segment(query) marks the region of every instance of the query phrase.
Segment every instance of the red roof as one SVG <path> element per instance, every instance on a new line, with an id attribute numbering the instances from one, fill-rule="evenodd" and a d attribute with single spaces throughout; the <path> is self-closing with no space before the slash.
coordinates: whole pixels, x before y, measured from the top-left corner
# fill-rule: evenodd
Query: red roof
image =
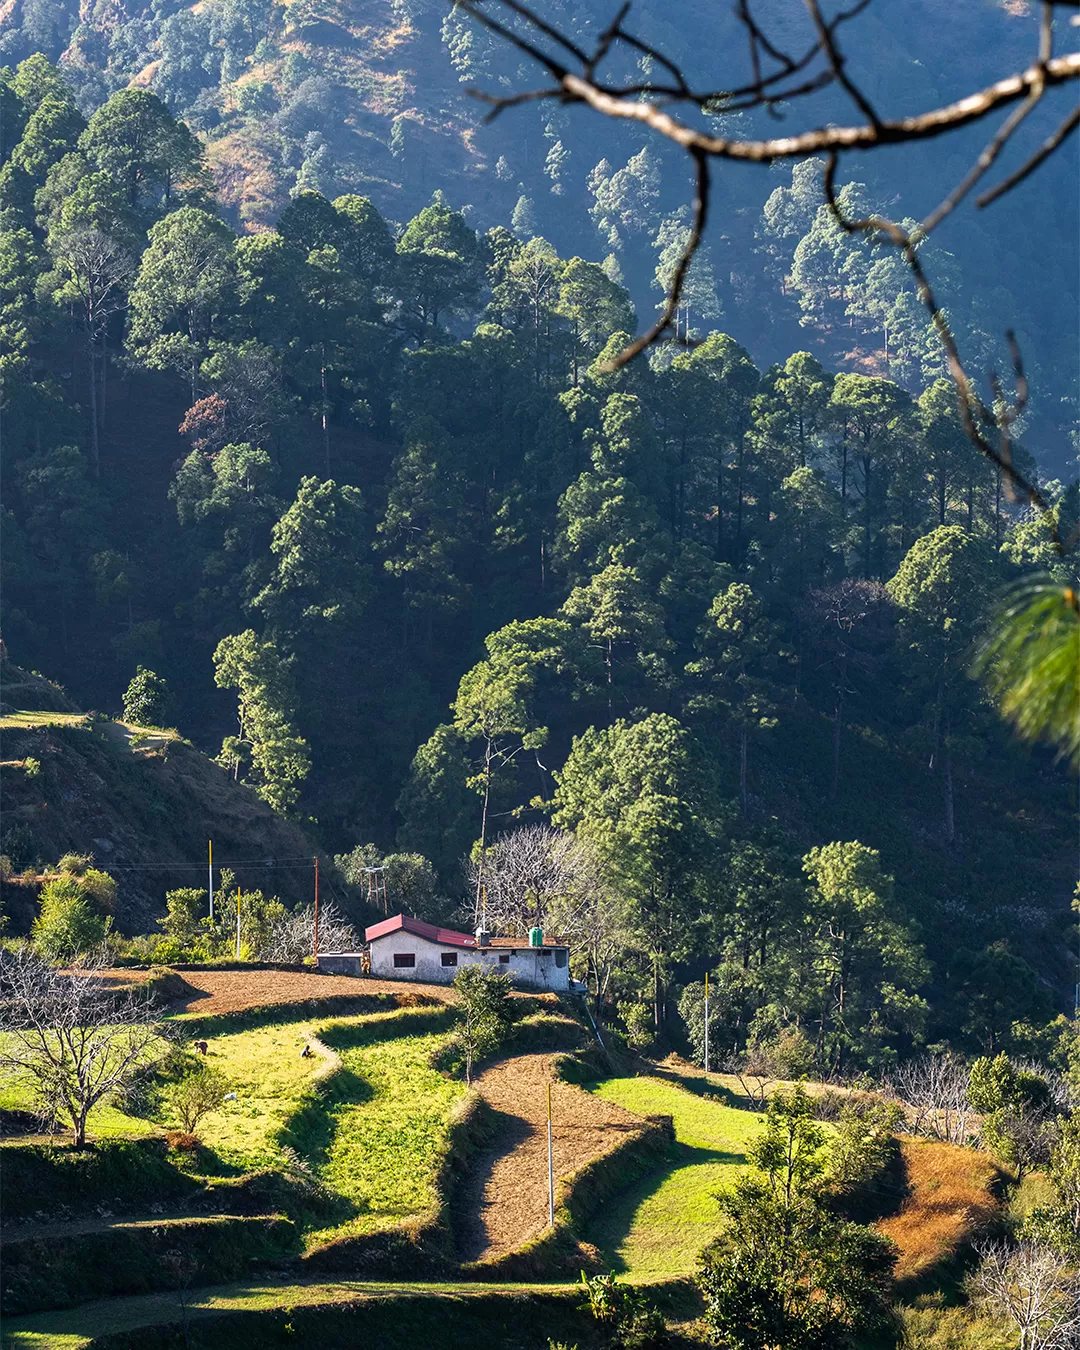
<path id="1" fill-rule="evenodd" d="M 369 942 L 400 930 L 409 932 L 439 944 L 461 947 L 476 948 L 476 940 L 474 936 L 436 926 L 400 913 L 365 929 L 365 938 Z"/>
<path id="2" fill-rule="evenodd" d="M 400 913 L 365 929 L 365 939 L 369 942 L 402 930 L 415 934 L 437 944 L 475 949 L 477 945 L 474 936 L 433 925 Z M 531 949 L 528 938 L 494 937 L 489 939 L 488 945 L 525 950 Z M 562 947 L 566 943 L 548 940 L 543 943 L 543 948 Z"/>

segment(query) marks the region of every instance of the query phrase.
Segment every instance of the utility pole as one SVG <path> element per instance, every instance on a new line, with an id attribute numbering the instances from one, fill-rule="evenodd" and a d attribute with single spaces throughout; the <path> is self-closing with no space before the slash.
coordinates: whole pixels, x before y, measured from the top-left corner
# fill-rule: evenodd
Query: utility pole
<path id="1" fill-rule="evenodd" d="M 213 863 L 212 858 L 212 840 L 208 840 L 208 881 L 209 903 L 209 917 L 212 924 L 214 915 Z"/>
<path id="2" fill-rule="evenodd" d="M 317 854 L 314 858 L 314 949 L 313 953 L 315 965 L 317 969 L 319 954 L 319 860 Z"/>
<path id="3" fill-rule="evenodd" d="M 549 1227 L 554 1227 L 554 1189 L 553 1166 L 553 1141 L 551 1095 L 550 1081 L 547 1085 L 547 1149 L 548 1171 Z"/>
<path id="4" fill-rule="evenodd" d="M 704 1024 L 704 1066 L 706 1074 L 709 1072 L 710 1066 L 709 1018 L 709 978 L 707 970 L 705 976 Z"/>
<path id="5" fill-rule="evenodd" d="M 235 951 L 235 958 L 237 961 L 241 960 L 241 892 L 238 886 L 236 896 L 236 928 Z"/>

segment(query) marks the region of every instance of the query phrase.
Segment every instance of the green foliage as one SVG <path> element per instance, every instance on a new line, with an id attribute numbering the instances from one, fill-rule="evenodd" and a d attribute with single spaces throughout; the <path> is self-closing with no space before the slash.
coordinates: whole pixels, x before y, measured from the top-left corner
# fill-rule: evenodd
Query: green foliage
<path id="1" fill-rule="evenodd" d="M 282 660 L 272 640 L 260 640 L 252 629 L 222 640 L 214 653 L 215 681 L 219 687 L 238 689 L 239 736 L 226 738 L 219 761 L 238 777 L 241 765 L 251 764 L 254 785 L 268 803 L 279 811 L 289 811 L 299 798 L 299 784 L 307 775 L 310 765 L 306 742 L 296 734 L 291 722 L 292 691 L 287 662 Z"/>
<path id="2" fill-rule="evenodd" d="M 618 1004 L 619 1015 L 626 1029 L 627 1042 L 635 1050 L 643 1051 L 651 1045 L 655 1038 L 655 1028 L 653 1012 L 646 1003 L 633 1001 L 623 1001 Z"/>
<path id="3" fill-rule="evenodd" d="M 733 1350 L 765 1350 L 775 1344 L 812 1349 L 859 1344 L 862 1337 L 886 1331 L 891 1323 L 888 1302 L 896 1245 L 873 1230 L 832 1215 L 822 1204 L 827 1164 L 825 1131 L 813 1121 L 813 1104 L 800 1088 L 771 1098 L 764 1134 L 750 1151 L 759 1174 L 745 1176 L 717 1198 L 728 1225 L 706 1254 L 698 1281 L 706 1303 L 705 1319 L 716 1342 Z M 845 1162 L 854 1161 L 851 1151 L 844 1149 Z"/>
<path id="4" fill-rule="evenodd" d="M 44 883 L 40 899 L 40 909 L 31 929 L 31 938 L 38 951 L 50 961 L 64 962 L 101 948 L 109 931 L 110 919 L 99 912 L 73 878 L 63 877 Z"/>
<path id="5" fill-rule="evenodd" d="M 665 1321 L 643 1290 L 620 1281 L 611 1273 L 588 1276 L 582 1271 L 581 1282 L 587 1306 L 596 1320 L 604 1327 L 613 1350 L 650 1350 L 668 1343 Z"/>
<path id="6" fill-rule="evenodd" d="M 206 889 L 180 888 L 165 893 L 166 917 L 157 921 L 168 936 L 186 944 L 198 936 L 203 918 L 207 911 L 208 895 Z"/>
<path id="7" fill-rule="evenodd" d="M 976 669 L 984 678 L 1004 717 L 1011 722 L 1022 739 L 1050 743 L 1074 768 L 1080 765 L 1080 690 L 1074 675 L 1080 663 L 1080 615 L 1074 591 L 1047 583 L 1027 582 L 1010 597 L 983 638 L 976 659 Z"/>
<path id="8" fill-rule="evenodd" d="M 1075 700 L 1070 562 L 1053 545 L 1076 525 L 1076 489 L 1045 482 L 1052 517 L 1017 512 L 998 473 L 968 442 L 908 277 L 890 251 L 846 236 L 821 200 L 819 161 L 724 191 L 724 233 L 695 259 L 674 328 L 699 340 L 611 370 L 636 323 L 631 300 L 667 278 L 688 231 L 651 147 L 592 169 L 585 235 L 573 228 L 575 151 L 561 109 L 546 110 L 541 145 L 495 146 L 471 197 L 487 233 L 447 198 L 457 162 L 438 153 L 436 105 L 372 99 L 365 54 L 312 59 L 310 42 L 332 22 L 302 5 L 278 34 L 262 0 L 156 10 L 67 33 L 49 5 L 27 0 L 0 34 L 5 59 L 70 45 L 60 70 L 40 54 L 0 74 L 0 360 L 4 389 L 4 635 L 17 659 L 51 668 L 104 707 L 139 664 L 168 672 L 176 716 L 196 728 L 220 712 L 210 677 L 236 692 L 240 727 L 223 745 L 222 763 L 280 810 L 310 814 L 330 850 L 371 838 L 388 869 L 390 903 L 446 920 L 464 859 L 479 839 L 479 871 L 499 832 L 544 810 L 598 844 L 606 887 L 573 959 L 605 1003 L 654 1004 L 661 1031 L 677 988 L 695 1038 L 696 978 L 708 963 L 724 1006 L 715 1049 L 797 1073 L 883 1067 L 922 1040 L 992 1053 L 1036 1041 L 1068 976 L 1052 900 L 1068 884 L 1055 840 L 1070 813 L 1062 776 L 1013 746 L 966 675 L 997 583 L 1050 574 L 985 637 L 981 667 L 993 695 L 1027 738 L 1070 750 Z M 1003 293 L 962 301 L 949 257 L 934 245 L 926 260 L 972 369 L 1005 369 L 994 347 Z M 35 783 L 13 774 L 14 812 L 49 806 L 28 835 L 9 823 L 13 866 L 59 851 L 60 768 L 30 743 L 12 754 L 49 766 Z M 880 857 L 865 906 L 845 882 L 798 875 L 802 854 L 858 840 Z M 722 308 L 739 332 L 806 320 L 809 348 L 760 371 L 738 341 L 712 329 Z M 1068 361 L 1045 353 L 1029 364 L 1031 441 L 1053 446 L 1053 398 Z M 511 78 L 463 14 L 450 14 L 443 30 L 456 68 Z M 225 929 L 140 939 L 139 953 L 164 958 L 229 951 Z M 367 177 L 402 229 L 351 190 L 368 150 L 389 139 L 395 172 Z M 1021 345 L 1038 350 L 1028 294 L 1067 295 L 1050 264 L 1019 288 Z M 384 16 L 398 39 L 426 41 L 429 6 L 400 0 Z M 853 212 L 876 207 L 869 189 L 848 184 L 841 200 Z M 1015 464 L 1044 483 L 1052 469 L 1014 445 Z M 202 162 L 206 143 L 224 194 L 218 209 Z M 159 800 L 143 783 L 137 819 L 149 820 Z M 443 184 L 411 221 L 392 201 L 424 201 Z M 710 108 L 707 115 L 731 132 L 739 115 Z M 120 903 L 157 899 L 134 883 Z M 191 450 L 177 465 L 176 424 Z"/>
<path id="9" fill-rule="evenodd" d="M 111 913 L 115 907 L 117 885 L 109 875 L 90 866 L 92 859 L 67 854 L 58 865 L 58 874 L 47 879 L 42 886 L 39 897 L 39 912 L 32 925 L 31 936 L 37 950 L 50 961 L 64 962 L 101 948 L 110 932 L 112 924 Z"/>
<path id="10" fill-rule="evenodd" d="M 231 1085 L 225 1074 L 201 1061 L 191 1063 L 187 1070 L 169 1088 L 166 1095 L 166 1108 L 186 1133 L 195 1133 L 201 1119 L 209 1112 L 218 1108 Z"/>
<path id="11" fill-rule="evenodd" d="M 972 1063 L 969 1080 L 968 1099 L 973 1109 L 983 1116 L 979 1134 L 986 1147 L 1005 1163 L 1015 1167 L 1020 1176 L 1033 1165 L 1046 1161 L 1049 1141 L 1050 1090 L 1047 1081 L 1039 1074 L 1016 1067 L 1005 1052 L 993 1057 L 980 1057 Z M 1068 1190 L 1070 1150 L 1067 1141 L 1062 1150 L 1062 1137 L 1058 1143 L 1061 1179 Z"/>
<path id="12" fill-rule="evenodd" d="M 475 963 L 462 968 L 454 978 L 454 987 L 458 997 L 459 1022 L 455 1037 L 463 1052 L 466 1083 L 471 1082 L 473 1069 L 476 1061 L 492 1054 L 502 1041 L 511 1020 L 510 996 L 511 978 Z"/>
<path id="13" fill-rule="evenodd" d="M 165 725 L 170 706 L 170 694 L 165 680 L 154 672 L 140 665 L 124 693 L 123 706 L 124 720 L 145 726 L 158 727 Z"/>

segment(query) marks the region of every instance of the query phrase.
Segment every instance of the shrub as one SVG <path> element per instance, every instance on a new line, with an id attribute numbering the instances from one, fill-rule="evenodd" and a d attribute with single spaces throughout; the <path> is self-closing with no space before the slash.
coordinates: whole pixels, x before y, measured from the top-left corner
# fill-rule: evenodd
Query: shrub
<path id="1" fill-rule="evenodd" d="M 125 721 L 155 727 L 163 726 L 169 708 L 170 698 L 166 680 L 139 664 L 136 674 L 129 684 L 123 698 L 123 715 Z"/>
<path id="2" fill-rule="evenodd" d="M 666 1344 L 667 1336 L 664 1319 L 642 1290 L 618 1281 L 613 1274 L 600 1274 L 588 1277 L 582 1271 L 581 1280 L 587 1301 L 587 1306 L 596 1320 L 605 1327 L 612 1350 L 645 1350 Z"/>
<path id="3" fill-rule="evenodd" d="M 70 853 L 62 856 L 57 865 L 56 870 L 63 877 L 77 879 L 80 893 L 98 906 L 104 912 L 112 914 L 115 910 L 117 887 L 116 881 L 107 873 L 93 866 L 93 856 Z"/>
<path id="4" fill-rule="evenodd" d="M 494 1051 L 502 1041 L 511 1020 L 509 997 L 511 983 L 509 977 L 474 964 L 461 969 L 453 981 L 459 998 L 460 1024 L 455 1038 L 463 1053 L 466 1081 L 470 1083 L 474 1063 Z"/>
<path id="5" fill-rule="evenodd" d="M 627 1039 L 630 1046 L 638 1050 L 647 1048 L 656 1039 L 652 1013 L 648 1005 L 642 1002 L 618 1002 L 618 1012 L 627 1029 Z"/>
<path id="6" fill-rule="evenodd" d="M 37 853 L 34 835 L 25 824 L 17 824 L 6 830 L 0 840 L 0 851 L 11 859 L 14 867 L 18 870 L 28 867 L 35 861 Z"/>
<path id="7" fill-rule="evenodd" d="M 167 1101 L 170 1112 L 177 1117 L 185 1132 L 193 1136 L 199 1121 L 208 1113 L 220 1106 L 229 1086 L 228 1081 L 221 1071 L 201 1063 L 195 1063 L 167 1091 Z"/>
<path id="8" fill-rule="evenodd" d="M 189 888 L 177 888 L 166 893 L 166 917 L 157 921 L 167 935 L 181 943 L 189 942 L 199 935 L 201 919 L 208 906 L 208 894 L 205 889 Z"/>
<path id="9" fill-rule="evenodd" d="M 200 1141 L 194 1133 L 173 1130 L 166 1132 L 165 1138 L 167 1146 L 171 1151 L 195 1153 L 200 1149 Z"/>
<path id="10" fill-rule="evenodd" d="M 33 778 L 37 778 L 41 773 L 42 769 L 42 765 L 41 761 L 33 757 L 27 756 L 23 763 L 24 770 L 28 777 Z"/>
<path id="11" fill-rule="evenodd" d="M 101 915 L 84 895 L 75 879 L 64 876 L 48 882 L 42 889 L 40 911 L 32 926 L 31 937 L 38 952 L 48 960 L 66 961 L 99 948 L 105 941 L 112 921 Z"/>

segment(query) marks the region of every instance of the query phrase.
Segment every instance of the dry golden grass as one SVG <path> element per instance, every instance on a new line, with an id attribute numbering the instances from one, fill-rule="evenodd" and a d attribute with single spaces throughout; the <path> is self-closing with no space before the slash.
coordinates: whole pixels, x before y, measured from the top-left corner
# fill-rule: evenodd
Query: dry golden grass
<path id="1" fill-rule="evenodd" d="M 875 1226 L 901 1248 L 896 1270 L 898 1281 L 911 1283 L 954 1254 L 994 1217 L 999 1206 L 993 1190 L 1001 1174 L 991 1159 L 981 1152 L 929 1140 L 903 1139 L 902 1146 L 910 1192 L 898 1214 L 881 1221 Z"/>

